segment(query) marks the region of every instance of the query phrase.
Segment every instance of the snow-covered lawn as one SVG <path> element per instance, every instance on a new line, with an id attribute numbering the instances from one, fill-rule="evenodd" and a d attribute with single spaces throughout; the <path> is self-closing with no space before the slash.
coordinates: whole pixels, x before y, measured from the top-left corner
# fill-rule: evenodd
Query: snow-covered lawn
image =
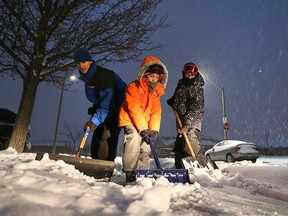
<path id="1" fill-rule="evenodd" d="M 55 161 L 45 158 L 40 161 L 34 160 L 36 153 L 24 153 L 18 154 L 11 148 L 0 152 L 0 215 L 46 216 L 51 215 L 98 215 L 202 215 L 288 215 L 288 157 L 260 157 L 254 164 L 249 161 L 232 163 L 216 162 L 221 170 L 213 170 L 193 168 L 190 177 L 195 184 L 177 184 L 169 183 L 165 178 L 153 179 L 138 179 L 135 185 L 129 185 L 123 186 L 119 184 L 102 182 L 91 177 L 83 175 L 71 165 L 66 164 L 62 161 Z M 173 168 L 173 158 L 160 158 L 164 169 Z M 115 175 L 122 176 L 121 170 L 122 166 L 121 157 L 116 157 Z"/>

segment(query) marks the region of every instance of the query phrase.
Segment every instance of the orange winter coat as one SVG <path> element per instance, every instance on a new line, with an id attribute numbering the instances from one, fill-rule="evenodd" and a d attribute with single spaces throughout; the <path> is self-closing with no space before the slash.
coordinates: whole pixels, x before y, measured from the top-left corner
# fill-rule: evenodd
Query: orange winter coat
<path id="1" fill-rule="evenodd" d="M 120 109 L 119 118 L 119 127 L 128 126 L 134 126 L 139 132 L 145 129 L 155 130 L 159 132 L 160 128 L 162 108 L 161 107 L 160 97 L 165 94 L 165 89 L 168 79 L 168 72 L 166 67 L 158 58 L 151 56 L 147 56 L 144 60 L 140 69 L 138 73 L 138 78 L 134 81 L 128 85 L 125 95 L 125 99 Z M 162 66 L 164 70 L 163 78 L 158 83 L 153 92 L 149 92 L 148 82 L 147 78 L 143 77 L 148 67 L 154 64 L 158 64 Z"/>

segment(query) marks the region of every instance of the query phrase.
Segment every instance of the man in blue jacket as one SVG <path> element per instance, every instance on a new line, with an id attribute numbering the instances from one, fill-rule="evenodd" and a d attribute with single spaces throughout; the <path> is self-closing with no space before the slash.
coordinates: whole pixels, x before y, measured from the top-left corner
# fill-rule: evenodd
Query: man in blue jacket
<path id="1" fill-rule="evenodd" d="M 88 109 L 88 114 L 91 115 L 91 119 L 85 123 L 84 128 L 85 130 L 89 125 L 90 130 L 93 134 L 91 145 L 91 158 L 96 159 L 114 161 L 117 151 L 118 138 L 121 130 L 118 126 L 119 109 L 125 97 L 125 92 L 127 85 L 116 73 L 100 66 L 95 63 L 91 56 L 90 52 L 87 49 L 81 48 L 74 51 L 73 57 L 78 67 L 80 75 L 79 79 L 85 83 L 85 91 L 87 99 L 94 105 Z"/>

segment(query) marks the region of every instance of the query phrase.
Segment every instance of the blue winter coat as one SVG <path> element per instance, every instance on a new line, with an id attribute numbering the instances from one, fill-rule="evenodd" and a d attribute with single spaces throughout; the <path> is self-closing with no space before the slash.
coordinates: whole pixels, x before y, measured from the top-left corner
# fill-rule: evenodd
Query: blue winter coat
<path id="1" fill-rule="evenodd" d="M 94 62 L 90 67 L 88 72 L 85 74 L 80 76 L 80 80 L 84 81 L 85 85 L 85 93 L 88 100 L 93 103 L 93 107 L 96 111 L 91 120 L 94 124 L 98 125 L 102 123 L 113 113 L 119 113 L 120 107 L 124 100 L 125 96 L 125 92 L 127 85 L 116 73 L 112 71 L 105 68 L 101 67 Z"/>

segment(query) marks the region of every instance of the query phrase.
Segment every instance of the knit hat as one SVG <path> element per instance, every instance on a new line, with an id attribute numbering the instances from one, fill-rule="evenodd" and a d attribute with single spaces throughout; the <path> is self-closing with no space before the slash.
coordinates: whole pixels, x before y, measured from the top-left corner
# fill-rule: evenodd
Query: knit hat
<path id="1" fill-rule="evenodd" d="M 74 61 L 78 63 L 80 62 L 93 61 L 93 60 L 90 53 L 87 49 L 83 48 L 78 48 L 80 49 L 75 50 L 73 54 Z"/>

